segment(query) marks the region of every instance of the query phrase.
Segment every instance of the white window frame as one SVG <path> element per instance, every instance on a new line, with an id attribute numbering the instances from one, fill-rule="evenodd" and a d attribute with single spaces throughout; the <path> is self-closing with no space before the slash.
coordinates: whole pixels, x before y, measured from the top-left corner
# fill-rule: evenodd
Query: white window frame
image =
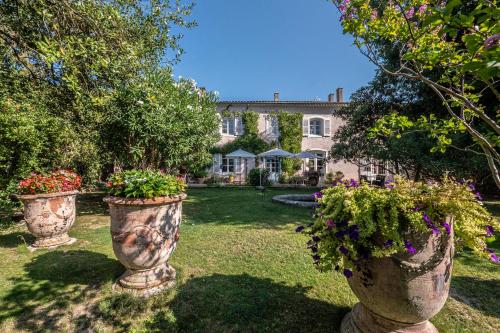
<path id="1" fill-rule="evenodd" d="M 223 174 L 234 173 L 235 173 L 236 169 L 236 160 L 235 158 L 231 158 L 223 157 L 221 161 L 221 171 Z M 232 167 L 232 171 L 231 169 Z"/>
<path id="2" fill-rule="evenodd" d="M 242 118 L 240 117 L 222 117 L 221 132 L 222 135 L 229 136 L 237 136 L 242 135 L 244 131 L 243 126 Z"/>
<path id="3" fill-rule="evenodd" d="M 280 168 L 279 167 L 279 160 L 276 158 L 269 158 L 269 157 L 265 159 L 265 168 L 271 172 L 272 173 L 278 173 Z"/>
<path id="4" fill-rule="evenodd" d="M 309 136 L 315 137 L 319 137 L 323 136 L 324 124 L 324 119 L 320 118 L 310 118 L 309 121 Z M 318 130 L 318 132 L 313 131 L 313 127 L 316 130 Z"/>

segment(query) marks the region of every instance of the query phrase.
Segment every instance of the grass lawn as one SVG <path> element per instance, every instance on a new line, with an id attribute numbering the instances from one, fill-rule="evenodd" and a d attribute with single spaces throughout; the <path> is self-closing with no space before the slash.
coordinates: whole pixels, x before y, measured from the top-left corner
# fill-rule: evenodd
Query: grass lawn
<path id="1" fill-rule="evenodd" d="M 90 332 L 338 332 L 342 317 L 356 301 L 343 276 L 332 273 L 319 273 L 314 268 L 305 245 L 305 236 L 294 233 L 295 225 L 309 222 L 311 210 L 272 203 L 270 199 L 273 194 L 298 192 L 294 190 L 270 190 L 263 195 L 253 189 L 190 189 L 188 199 L 184 206 L 184 218 L 178 247 L 170 261 L 179 274 L 177 288 L 145 301 L 111 292 L 112 281 L 124 271 L 113 255 L 109 230 L 109 217 L 99 197 L 85 196 L 78 201 L 78 219 L 69 234 L 79 240 L 73 245 L 50 251 L 28 252 L 27 245 L 33 240 L 24 226 L 14 226 L 0 230 L 0 255 L 2 266 L 0 273 L 0 332 Z M 432 320 L 441 332 L 500 332 L 500 267 L 478 259 L 467 252 L 456 257 L 452 283 L 451 296 L 442 312 Z M 488 207 L 500 217 L 500 203 L 491 203 Z M 499 241 L 491 246 L 500 249 Z"/>

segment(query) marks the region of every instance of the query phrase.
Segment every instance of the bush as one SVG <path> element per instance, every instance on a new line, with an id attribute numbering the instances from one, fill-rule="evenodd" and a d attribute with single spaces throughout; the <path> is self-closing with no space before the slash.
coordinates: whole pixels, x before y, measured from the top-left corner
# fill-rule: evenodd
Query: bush
<path id="1" fill-rule="evenodd" d="M 413 253 L 417 251 L 410 242 L 413 234 L 440 234 L 446 237 L 451 231 L 452 227 L 447 217 L 453 217 L 453 225 L 457 241 L 457 248 L 468 247 L 478 254 L 498 263 L 499 259 L 487 245 L 487 238 L 493 239 L 495 230 L 499 225 L 482 205 L 479 201 L 480 197 L 473 184 L 460 184 L 446 178 L 439 184 L 415 182 L 399 178 L 393 183 L 386 183 L 385 188 L 374 188 L 365 183 L 359 184 L 354 180 L 343 180 L 335 186 L 314 194 L 318 204 L 315 223 L 304 231 L 312 237 L 307 246 L 313 251 L 313 258 L 319 270 L 344 269 L 344 274 L 349 277 L 353 268 L 357 268 L 367 259 L 388 257 L 397 253 Z M 300 226 L 296 231 L 301 231 L 305 228 Z"/>
<path id="2" fill-rule="evenodd" d="M 143 170 L 127 170 L 129 171 L 119 172 L 112 175 L 107 185 L 108 189 L 110 195 L 114 196 L 132 198 L 148 198 L 177 195 L 183 193 L 186 186 L 183 180 L 171 175 L 165 174 L 159 171 Z"/>
<path id="3" fill-rule="evenodd" d="M 37 194 L 61 192 L 67 192 L 77 190 L 81 187 L 81 177 L 76 173 L 66 170 L 57 170 L 47 174 L 32 174 L 31 176 L 20 181 L 18 187 L 18 192 L 21 194 Z"/>
<path id="4" fill-rule="evenodd" d="M 248 177 L 248 182 L 253 186 L 269 186 L 272 184 L 271 183 L 269 179 L 270 174 L 269 170 L 265 169 L 253 168 L 255 169 L 250 170 Z"/>

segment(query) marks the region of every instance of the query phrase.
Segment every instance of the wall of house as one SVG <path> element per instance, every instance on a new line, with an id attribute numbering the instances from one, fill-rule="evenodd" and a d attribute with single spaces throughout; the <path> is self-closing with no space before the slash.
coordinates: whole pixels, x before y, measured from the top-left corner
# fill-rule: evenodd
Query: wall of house
<path id="1" fill-rule="evenodd" d="M 219 113 L 224 110 L 237 112 L 248 111 L 253 111 L 259 113 L 258 127 L 260 136 L 269 142 L 276 141 L 279 139 L 267 131 L 266 126 L 266 117 L 279 111 L 294 112 L 299 112 L 303 114 L 304 120 L 313 119 L 322 119 L 323 129 L 329 124 L 330 131 L 319 136 L 309 134 L 303 129 L 302 146 L 302 151 L 322 152 L 325 156 L 329 156 L 329 152 L 332 145 L 332 137 L 342 123 L 340 119 L 333 116 L 334 107 L 341 107 L 341 104 L 327 103 L 315 103 L 281 104 L 275 103 L 269 104 L 235 103 L 231 104 L 225 103 L 219 103 L 218 107 Z M 351 178 L 358 179 L 359 175 L 359 169 L 356 165 L 345 162 L 335 162 L 328 160 L 326 168 L 326 172 L 332 172 L 341 171 L 346 177 Z M 236 139 L 237 136 L 223 134 L 221 139 L 217 145 L 223 145 Z M 307 126 L 305 122 L 302 126 Z"/>

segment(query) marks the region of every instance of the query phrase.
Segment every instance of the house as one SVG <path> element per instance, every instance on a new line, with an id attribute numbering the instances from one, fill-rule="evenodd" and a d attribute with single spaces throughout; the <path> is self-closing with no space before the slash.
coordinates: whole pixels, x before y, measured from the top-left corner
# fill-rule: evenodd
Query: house
<path id="1" fill-rule="evenodd" d="M 245 133 L 243 121 L 240 115 L 244 112 L 252 111 L 258 113 L 258 128 L 259 136 L 268 142 L 278 142 L 280 137 L 278 120 L 276 114 L 281 111 L 302 114 L 302 137 L 301 150 L 316 154 L 319 158 L 315 159 L 305 160 L 304 171 L 317 171 L 320 175 L 320 183 L 327 173 L 340 171 L 348 178 L 358 179 L 360 175 L 359 167 L 351 163 L 341 161 L 335 162 L 329 160 L 329 154 L 332 144 L 332 137 L 343 121 L 334 116 L 334 111 L 346 105 L 343 99 L 343 88 L 338 88 L 335 94 L 329 94 L 327 101 L 280 101 L 279 93 L 275 92 L 273 100 L 253 101 L 220 101 L 216 107 L 221 117 L 221 139 L 217 146 L 222 146 L 236 139 Z M 243 180 L 250 170 L 255 167 L 255 159 L 248 159 L 227 157 L 220 154 L 215 154 L 210 173 L 222 176 L 231 174 Z M 276 159 L 266 159 L 261 165 L 270 170 L 272 174 L 276 174 L 280 169 Z"/>

